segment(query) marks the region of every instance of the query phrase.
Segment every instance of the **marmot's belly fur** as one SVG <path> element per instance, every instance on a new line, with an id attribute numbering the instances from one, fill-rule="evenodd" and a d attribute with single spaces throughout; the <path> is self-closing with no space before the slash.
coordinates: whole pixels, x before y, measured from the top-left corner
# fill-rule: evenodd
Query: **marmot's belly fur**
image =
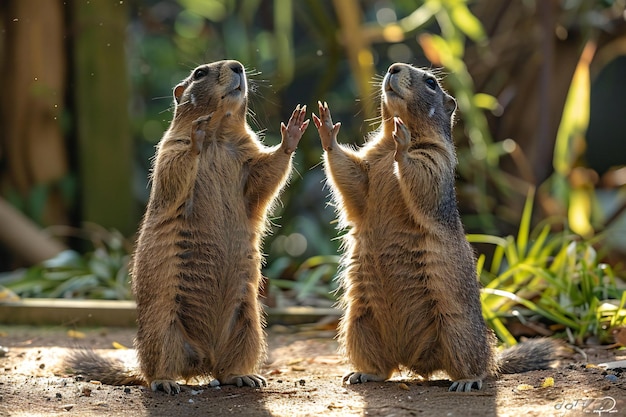
<path id="1" fill-rule="evenodd" d="M 181 391 L 176 380 L 210 376 L 216 379 L 211 383 L 258 387 L 266 385 L 265 379 L 254 373 L 265 352 L 264 323 L 258 298 L 261 281 L 261 239 L 267 227 L 266 216 L 287 180 L 291 170 L 291 156 L 308 124 L 305 120 L 306 107 L 296 106 L 287 125 L 281 124 L 281 144 L 271 148 L 264 146 L 247 125 L 247 82 L 243 66 L 238 61 L 221 61 L 198 67 L 174 89 L 175 107 L 174 119 L 158 146 L 151 179 L 151 194 L 139 234 L 131 268 L 133 290 L 137 304 L 138 331 L 135 344 L 141 373 L 130 373 L 117 363 L 107 361 L 90 352 L 83 352 L 67 359 L 66 364 L 77 372 L 107 383 L 146 383 L 153 388 L 175 393 Z"/>
<path id="2" fill-rule="evenodd" d="M 385 380 L 403 366 L 424 377 L 443 369 L 454 381 L 450 390 L 469 391 L 475 385 L 480 389 L 484 376 L 496 374 L 499 366 L 494 354 L 495 338 L 482 319 L 479 285 L 473 252 L 465 237 L 457 207 L 455 189 L 456 154 L 452 137 L 452 129 L 456 104 L 430 72 L 402 64 L 394 64 L 389 69 L 381 86 L 381 126 L 359 150 L 337 144 L 340 123 L 334 124 L 327 104 L 319 103 L 320 117 L 313 116 L 324 150 L 324 166 L 342 227 L 350 229 L 344 240 L 345 251 L 340 279 L 343 292 L 341 303 L 345 310 L 339 329 L 339 343 L 355 369 L 343 379 L 352 383 Z M 546 366 L 552 360 L 553 348 L 550 339 L 527 344 L 506 357 L 506 370 L 532 369 Z"/>

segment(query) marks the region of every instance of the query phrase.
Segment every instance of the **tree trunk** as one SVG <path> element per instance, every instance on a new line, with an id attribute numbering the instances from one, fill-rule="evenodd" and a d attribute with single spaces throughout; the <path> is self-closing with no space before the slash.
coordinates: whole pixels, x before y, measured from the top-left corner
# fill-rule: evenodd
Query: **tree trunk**
<path id="1" fill-rule="evenodd" d="M 67 223 L 68 219 L 68 209 L 55 185 L 68 174 L 68 157 L 61 125 L 65 98 L 66 77 L 63 3 L 59 0 L 40 1 L 36 0 L 11 0 L 0 6 L 0 15 L 5 33 L 4 47 L 0 52 L 3 63 L 1 80 L 3 99 L 0 103 L 0 123 L 3 133 L 0 137 L 0 160 L 4 166 L 1 175 L 1 187 L 3 194 L 11 194 L 21 207 L 40 223 L 47 224 Z M 35 187 L 39 187 L 40 199 L 34 198 Z"/>
<path id="2" fill-rule="evenodd" d="M 74 96 L 74 107 L 77 123 L 77 132 L 81 213 L 82 220 L 96 223 L 106 228 L 114 228 L 127 235 L 135 231 L 137 217 L 133 202 L 132 187 L 133 183 L 132 160 L 133 151 L 128 111 L 129 101 L 129 89 L 125 53 L 125 36 L 128 20 L 127 2 L 95 1 L 73 1 L 72 5 L 74 33 L 73 44 L 73 64 L 75 84 L 72 88 Z"/>

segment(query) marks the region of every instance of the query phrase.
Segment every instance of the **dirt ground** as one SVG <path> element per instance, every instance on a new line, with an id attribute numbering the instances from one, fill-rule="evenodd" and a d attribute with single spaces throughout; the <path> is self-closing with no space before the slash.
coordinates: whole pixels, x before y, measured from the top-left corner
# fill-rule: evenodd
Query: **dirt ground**
<path id="1" fill-rule="evenodd" d="M 496 380 L 487 380 L 482 390 L 469 393 L 449 393 L 446 377 L 425 382 L 398 375 L 392 381 L 353 386 L 341 385 L 341 376 L 349 370 L 348 364 L 337 354 L 333 331 L 299 327 L 288 328 L 277 325 L 269 330 L 270 353 L 261 373 L 268 379 L 268 387 L 263 389 L 225 387 L 213 388 L 205 384 L 183 386 L 180 395 L 169 396 L 161 392 L 154 393 L 142 386 L 117 387 L 82 381 L 70 375 L 55 374 L 56 365 L 67 349 L 82 347 L 107 350 L 101 352 L 124 359 L 135 354 L 131 350 L 115 349 L 116 344 L 131 347 L 135 329 L 75 329 L 10 326 L 0 326 L 0 378 L 0 416 L 217 416 L 394 416 L 398 417 L 413 416 L 626 416 L 626 370 L 624 365 L 608 370 L 587 365 L 626 359 L 626 352 L 599 348 L 585 350 L 586 358 L 580 353 L 570 353 L 556 369 L 503 376 Z"/>

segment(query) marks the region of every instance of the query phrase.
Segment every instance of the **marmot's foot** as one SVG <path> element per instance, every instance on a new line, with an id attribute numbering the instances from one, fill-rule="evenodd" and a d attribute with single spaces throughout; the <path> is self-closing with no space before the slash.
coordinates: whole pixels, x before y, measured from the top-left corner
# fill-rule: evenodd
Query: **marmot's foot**
<path id="1" fill-rule="evenodd" d="M 381 382 L 386 380 L 387 378 L 384 376 L 377 375 L 358 372 L 350 372 L 343 377 L 343 383 L 356 384 L 360 383 L 373 382 Z"/>
<path id="2" fill-rule="evenodd" d="M 168 394 L 176 394 L 180 393 L 180 387 L 175 381 L 171 380 L 153 380 L 150 384 L 152 391 L 156 391 L 160 389 L 161 390 Z"/>
<path id="3" fill-rule="evenodd" d="M 482 380 L 480 379 L 475 380 L 467 379 L 463 380 L 454 381 L 449 388 L 450 392 L 454 391 L 459 392 L 470 392 L 475 384 L 478 391 L 482 388 Z"/>
<path id="4" fill-rule="evenodd" d="M 236 385 L 237 387 L 241 387 L 246 386 L 256 388 L 261 388 L 267 386 L 267 382 L 262 376 L 254 374 L 250 374 L 246 375 L 234 375 L 221 379 L 222 380 L 215 379 L 208 384 L 213 387 L 221 385 Z"/>

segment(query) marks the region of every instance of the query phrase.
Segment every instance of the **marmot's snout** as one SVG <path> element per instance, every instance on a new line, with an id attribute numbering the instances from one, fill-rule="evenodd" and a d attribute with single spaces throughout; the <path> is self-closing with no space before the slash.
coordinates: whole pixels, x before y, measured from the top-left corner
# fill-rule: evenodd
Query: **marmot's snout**
<path id="1" fill-rule="evenodd" d="M 240 62 L 236 61 L 226 61 L 223 67 L 222 73 L 230 78 L 228 90 L 222 98 L 224 98 L 229 95 L 238 95 L 245 96 L 247 92 L 247 82 L 244 67 Z"/>

